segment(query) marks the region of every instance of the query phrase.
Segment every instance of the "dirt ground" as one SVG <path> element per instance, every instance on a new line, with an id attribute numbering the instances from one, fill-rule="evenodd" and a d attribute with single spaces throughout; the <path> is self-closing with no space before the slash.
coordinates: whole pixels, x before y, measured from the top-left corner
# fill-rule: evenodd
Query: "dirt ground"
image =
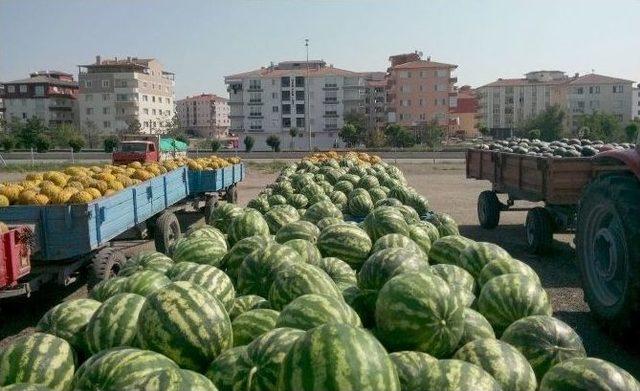
<path id="1" fill-rule="evenodd" d="M 578 273 L 576 269 L 572 235 L 556 235 L 553 255 L 542 257 L 529 254 L 526 249 L 523 224 L 527 208 L 534 204 L 517 203 L 515 207 L 523 209 L 502 214 L 499 227 L 493 230 L 484 230 L 479 227 L 476 214 L 476 199 L 481 191 L 490 188 L 490 183 L 466 179 L 463 164 L 437 164 L 412 162 L 411 164 L 399 164 L 409 183 L 428 198 L 433 209 L 451 214 L 459 225 L 462 234 L 475 240 L 494 242 L 503 247 L 515 257 L 527 263 L 536 270 L 552 300 L 555 316 L 571 325 L 582 337 L 589 355 L 605 359 L 617 364 L 640 379 L 640 356 L 637 350 L 628 347 L 636 341 L 627 341 L 624 345 L 604 334 L 589 313 L 589 309 L 584 301 Z M 67 288 L 50 288 L 34 294 L 32 298 L 15 300 L 4 303 L 0 309 L 0 348 L 10 340 L 12 335 L 31 332 L 38 320 L 46 310 L 57 303 L 66 299 L 86 296 L 86 287 L 81 280 Z M 276 174 L 253 168 L 248 170 L 246 180 L 239 185 L 239 202 L 243 205 L 276 178 Z M 0 173 L 0 182 L 8 179 Z M 192 222 L 197 219 L 192 216 L 187 219 Z"/>

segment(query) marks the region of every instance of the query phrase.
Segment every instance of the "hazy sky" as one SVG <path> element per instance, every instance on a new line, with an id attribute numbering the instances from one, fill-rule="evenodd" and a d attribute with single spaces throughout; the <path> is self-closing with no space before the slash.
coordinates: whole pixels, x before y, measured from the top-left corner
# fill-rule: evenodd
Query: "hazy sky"
<path id="1" fill-rule="evenodd" d="M 98 53 L 105 57 L 119 56 L 156 57 L 176 76 L 176 98 L 205 91 L 227 95 L 223 80 L 225 75 L 254 69 L 277 61 L 305 58 L 304 38 L 310 38 L 310 57 L 322 59 L 338 67 L 356 71 L 386 70 L 390 54 L 420 50 L 436 61 L 458 64 L 458 84 L 482 85 L 499 77 L 518 77 L 529 70 L 552 69 L 584 73 L 591 71 L 640 81 L 640 0 L 386 0 L 317 1 L 235 0 L 223 1 L 181 0 L 0 0 L 0 81 L 6 81 L 26 77 L 31 70 L 56 69 L 78 74 L 76 65 L 92 63 Z"/>

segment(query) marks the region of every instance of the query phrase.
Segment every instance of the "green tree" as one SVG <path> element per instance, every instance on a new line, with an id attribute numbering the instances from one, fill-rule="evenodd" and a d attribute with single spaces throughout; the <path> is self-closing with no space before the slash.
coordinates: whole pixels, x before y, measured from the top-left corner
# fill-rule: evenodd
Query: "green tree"
<path id="1" fill-rule="evenodd" d="M 244 143 L 246 152 L 251 152 L 251 151 L 253 148 L 255 141 L 253 137 L 251 136 L 246 136 L 244 139 Z"/>
<path id="2" fill-rule="evenodd" d="M 119 141 L 118 137 L 114 135 L 109 135 L 111 136 L 106 137 L 103 142 L 104 146 L 104 151 L 108 153 L 112 153 L 117 147 L 119 143 Z"/>
<path id="3" fill-rule="evenodd" d="M 51 140 L 53 145 L 57 147 L 64 147 L 68 146 L 71 140 L 77 137 L 81 137 L 81 131 L 75 127 L 71 124 L 61 124 L 51 129 Z"/>
<path id="4" fill-rule="evenodd" d="M 526 121 L 522 127 L 526 134 L 533 129 L 540 129 L 540 139 L 547 141 L 551 141 L 559 139 L 564 132 L 564 121 L 566 113 L 559 105 L 552 105 L 547 108 L 535 116 Z"/>
<path id="5" fill-rule="evenodd" d="M 19 144 L 24 148 L 29 148 L 36 147 L 36 141 L 38 136 L 45 135 L 47 131 L 47 129 L 39 118 L 33 117 L 28 120 L 17 130 L 16 135 Z"/>
<path id="6" fill-rule="evenodd" d="M 386 126 L 384 131 L 386 138 L 391 146 L 399 148 L 411 147 L 416 144 L 416 140 L 414 136 L 408 129 L 401 125 L 397 124 L 390 124 Z"/>
<path id="7" fill-rule="evenodd" d="M 366 139 L 366 143 L 367 148 L 381 148 L 385 146 L 387 141 L 383 130 L 379 128 L 376 128 L 369 131 Z"/>
<path id="8" fill-rule="evenodd" d="M 131 118 L 131 119 L 126 120 L 127 128 L 127 132 L 131 134 L 139 134 L 141 131 L 141 124 L 139 120 L 135 118 Z"/>
<path id="9" fill-rule="evenodd" d="M 366 116 L 362 113 L 348 113 L 344 115 L 344 120 L 345 124 L 348 123 L 353 124 L 360 133 L 364 134 L 367 127 L 367 120 Z"/>
<path id="10" fill-rule="evenodd" d="M 0 146 L 2 146 L 3 150 L 7 152 L 11 151 L 16 145 L 16 138 L 9 134 L 7 134 L 0 138 Z"/>
<path id="11" fill-rule="evenodd" d="M 278 136 L 274 135 L 270 135 L 266 140 L 266 144 L 270 147 L 271 147 L 273 151 L 278 152 L 280 151 L 280 144 L 281 142 Z"/>
<path id="12" fill-rule="evenodd" d="M 354 147 L 363 141 L 363 132 L 357 126 L 352 123 L 346 122 L 338 134 L 343 141 L 346 145 L 346 146 L 350 148 Z"/>
<path id="13" fill-rule="evenodd" d="M 75 135 L 77 136 L 74 136 L 68 140 L 68 145 L 72 148 L 73 152 L 80 152 L 83 147 L 84 147 L 86 143 L 84 138 L 79 135 Z"/>
<path id="14" fill-rule="evenodd" d="M 639 123 L 634 121 L 634 122 L 629 123 L 624 129 L 624 130 L 626 137 L 626 141 L 629 142 L 635 142 L 638 134 L 639 128 L 640 128 Z"/>
<path id="15" fill-rule="evenodd" d="M 431 121 L 425 125 L 420 131 L 420 138 L 423 143 L 433 150 L 440 148 L 444 139 L 446 130 L 444 126 L 442 126 L 436 121 Z"/>
<path id="16" fill-rule="evenodd" d="M 595 112 L 581 116 L 580 123 L 584 130 L 584 137 L 594 140 L 598 139 L 606 142 L 621 141 L 624 137 L 622 127 L 620 122 L 614 115 L 606 113 Z"/>
<path id="17" fill-rule="evenodd" d="M 90 149 L 91 148 L 97 148 L 100 143 L 101 135 L 97 128 L 96 124 L 92 121 L 88 121 L 81 131 Z M 120 133 L 125 133 L 124 131 Z"/>
<path id="18" fill-rule="evenodd" d="M 530 139 L 540 139 L 541 135 L 541 131 L 538 129 L 532 129 L 528 131 L 528 134 L 527 134 Z"/>
<path id="19" fill-rule="evenodd" d="M 47 135 L 43 134 L 38 134 L 35 138 L 33 145 L 38 153 L 43 153 L 48 151 L 51 147 L 51 141 L 49 137 Z"/>
<path id="20" fill-rule="evenodd" d="M 212 140 L 210 144 L 212 151 L 215 152 L 219 151 L 222 145 L 221 144 L 219 140 Z"/>
<path id="21" fill-rule="evenodd" d="M 166 123 L 166 127 L 165 129 L 167 134 L 172 135 L 177 135 L 181 133 L 182 125 L 176 113 L 174 115 L 171 119 L 171 120 Z"/>
<path id="22" fill-rule="evenodd" d="M 490 135 L 490 130 L 486 125 L 482 124 L 478 126 L 478 131 L 481 135 L 485 137 L 489 135 Z"/>
<path id="23" fill-rule="evenodd" d="M 297 128 L 295 127 L 293 127 L 289 129 L 289 134 L 291 138 L 290 145 L 290 150 L 294 150 L 295 142 L 295 138 L 298 136 L 299 132 Z"/>

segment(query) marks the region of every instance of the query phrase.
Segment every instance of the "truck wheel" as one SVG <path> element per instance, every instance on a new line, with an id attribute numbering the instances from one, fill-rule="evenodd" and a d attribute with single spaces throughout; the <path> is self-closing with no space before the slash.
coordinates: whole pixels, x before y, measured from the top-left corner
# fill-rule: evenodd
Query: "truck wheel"
<path id="1" fill-rule="evenodd" d="M 527 244 L 530 251 L 537 254 L 543 254 L 551 251 L 553 242 L 553 222 L 550 214 L 544 207 L 536 207 L 528 211 L 526 219 L 525 226 Z"/>
<path id="2" fill-rule="evenodd" d="M 120 251 L 112 247 L 105 247 L 97 252 L 93 257 L 89 266 L 89 269 L 87 283 L 89 290 L 98 283 L 102 281 L 116 276 L 122 266 L 126 261 L 125 255 Z"/>
<path id="3" fill-rule="evenodd" d="M 637 326 L 640 315 L 640 272 L 639 267 L 640 255 L 640 183 L 633 175 L 619 174 L 611 174 L 596 178 L 584 192 L 578 207 L 576 242 L 578 261 L 585 297 L 593 314 L 613 331 L 622 332 Z"/>
<path id="4" fill-rule="evenodd" d="M 494 229 L 499 223 L 501 209 L 501 205 L 496 193 L 496 192 L 487 190 L 480 193 L 479 198 L 478 196 L 477 211 L 478 217 L 481 227 L 487 229 Z"/>
<path id="5" fill-rule="evenodd" d="M 205 222 L 209 225 L 211 225 L 212 213 L 217 206 L 218 202 L 218 198 L 217 195 L 208 196 L 205 202 L 205 206 L 203 212 L 205 220 Z"/>
<path id="6" fill-rule="evenodd" d="M 225 201 L 236 204 L 238 199 L 238 194 L 236 185 L 232 185 L 226 190 L 225 195 Z"/>
<path id="7" fill-rule="evenodd" d="M 181 236 L 181 231 L 179 222 L 175 214 L 171 212 L 163 212 L 157 219 L 155 224 L 154 237 L 155 246 L 157 251 L 165 254 L 169 254 L 174 244 Z"/>

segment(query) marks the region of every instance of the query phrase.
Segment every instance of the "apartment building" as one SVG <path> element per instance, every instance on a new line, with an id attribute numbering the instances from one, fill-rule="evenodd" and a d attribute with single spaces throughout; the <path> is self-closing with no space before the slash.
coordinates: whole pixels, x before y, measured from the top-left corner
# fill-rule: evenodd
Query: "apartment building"
<path id="1" fill-rule="evenodd" d="M 24 122 L 33 117 L 39 118 L 47 126 L 53 127 L 62 124 L 74 124 L 76 120 L 76 100 L 78 92 L 78 84 L 70 74 L 58 71 L 41 71 L 31 73 L 29 78 L 5 82 L 3 85 L 4 89 L 1 93 L 4 109 L 4 117 L 9 122 L 16 119 Z"/>
<path id="2" fill-rule="evenodd" d="M 387 122 L 387 92 L 386 88 L 387 82 L 385 72 L 367 72 L 369 73 L 362 73 L 365 80 L 364 112 L 367 123 L 368 130 L 383 128 Z"/>
<path id="3" fill-rule="evenodd" d="M 97 56 L 94 64 L 80 65 L 79 81 L 80 87 L 78 106 L 80 125 L 84 128 L 92 125 L 97 131 L 108 133 L 125 132 L 131 130 L 131 125 L 138 121 L 141 133 L 163 133 L 175 113 L 174 90 L 174 74 L 165 70 L 158 60 L 133 57 L 106 59 Z"/>
<path id="4" fill-rule="evenodd" d="M 0 131 L 4 131 L 5 129 L 4 125 L 5 119 L 5 109 L 3 97 L 4 93 L 4 85 L 0 84 Z"/>
<path id="5" fill-rule="evenodd" d="M 200 137 L 211 138 L 219 138 L 227 135 L 229 127 L 229 114 L 230 110 L 226 99 L 213 94 L 201 94 L 176 101 L 176 114 L 180 122 L 182 130 L 189 134 Z"/>
<path id="6" fill-rule="evenodd" d="M 637 87 L 632 89 L 632 109 L 631 118 L 634 119 L 640 119 L 640 84 L 638 84 Z"/>
<path id="7" fill-rule="evenodd" d="M 254 150 L 267 150 L 266 139 L 274 134 L 280 138 L 282 147 L 302 150 L 315 149 L 327 149 L 337 146 L 343 146 L 338 134 L 344 123 L 344 114 L 355 113 L 364 111 L 365 80 L 362 74 L 334 67 L 321 60 L 285 61 L 258 69 L 224 77 L 229 94 L 230 120 L 230 132 L 238 134 L 242 146 L 242 140 L 249 134 L 255 139 Z M 297 135 L 294 140 L 289 136 L 292 128 L 297 128 Z"/>
<path id="8" fill-rule="evenodd" d="M 435 120 L 441 125 L 449 127 L 451 123 L 450 112 L 457 104 L 455 84 L 458 80 L 451 73 L 458 67 L 456 65 L 432 61 L 430 57 L 422 60 L 422 53 L 416 52 L 406 54 L 394 55 L 389 58 L 391 65 L 388 69 L 387 76 L 387 104 L 389 116 L 389 121 L 413 128 Z"/>
<path id="9" fill-rule="evenodd" d="M 631 116 L 633 89 L 633 81 L 622 79 L 592 73 L 586 75 L 580 76 L 572 80 L 568 85 L 568 101 L 567 112 L 569 119 L 570 130 L 574 131 L 580 128 L 581 124 L 580 116 L 599 112 L 613 114 L 621 123 L 626 124 L 631 121 Z"/>
<path id="10" fill-rule="evenodd" d="M 454 122 L 454 130 L 457 135 L 467 138 L 472 137 L 476 137 L 478 134 L 478 100 L 475 91 L 469 86 L 463 86 L 458 90 L 457 101 L 457 106 L 451 110 L 452 121 Z"/>

